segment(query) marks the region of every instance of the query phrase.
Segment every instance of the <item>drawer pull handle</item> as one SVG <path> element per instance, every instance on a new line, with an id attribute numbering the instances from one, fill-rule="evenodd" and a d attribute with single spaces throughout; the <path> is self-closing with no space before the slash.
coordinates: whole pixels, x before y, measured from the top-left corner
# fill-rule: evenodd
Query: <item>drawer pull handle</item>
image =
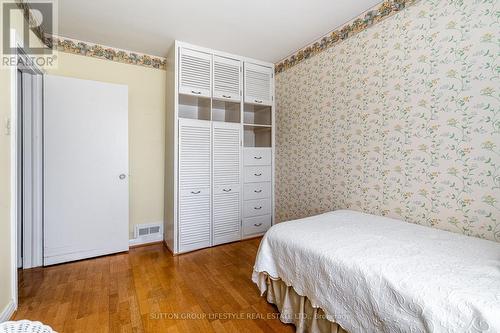
<path id="1" fill-rule="evenodd" d="M 262 225 L 264 223 L 258 223 L 254 224 L 254 226 L 258 227 Z"/>
<path id="2" fill-rule="evenodd" d="M 255 193 L 260 193 L 263 191 L 261 190 L 254 190 Z"/>
<path id="3" fill-rule="evenodd" d="M 197 91 L 191 90 L 191 93 L 198 95 L 202 94 L 201 93 L 201 91 Z"/>
<path id="4" fill-rule="evenodd" d="M 256 103 L 260 103 L 258 104 L 264 103 L 262 102 L 264 101 L 260 100 L 255 99 L 254 102 Z"/>
<path id="5" fill-rule="evenodd" d="M 228 189 L 223 189 L 224 192 L 229 192 L 233 189 L 230 188 Z"/>
<path id="6" fill-rule="evenodd" d="M 227 98 L 228 98 L 228 99 L 232 97 L 231 95 L 222 95 L 222 97 Z"/>
<path id="7" fill-rule="evenodd" d="M 262 209 L 262 206 L 258 206 L 260 207 L 254 207 L 255 210 L 259 210 Z"/>
<path id="8" fill-rule="evenodd" d="M 200 191 L 191 191 L 192 194 L 199 194 L 202 192 Z"/>
<path id="9" fill-rule="evenodd" d="M 254 175 L 258 177 L 263 175 L 261 174 L 263 173 L 255 173 Z"/>
<path id="10" fill-rule="evenodd" d="M 261 160 L 262 158 L 262 156 L 254 156 L 254 159 Z"/>

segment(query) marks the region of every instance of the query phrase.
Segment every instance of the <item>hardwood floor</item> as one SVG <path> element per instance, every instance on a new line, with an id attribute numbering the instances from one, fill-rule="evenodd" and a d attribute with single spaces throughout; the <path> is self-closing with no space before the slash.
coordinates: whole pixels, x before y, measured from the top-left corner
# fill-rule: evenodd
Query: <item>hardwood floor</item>
<path id="1" fill-rule="evenodd" d="M 252 267 L 260 239 L 253 239 L 198 251 L 174 257 L 162 244 L 132 249 L 125 253 L 44 268 L 21 271 L 19 283 L 19 307 L 14 319 L 40 320 L 59 332 L 194 332 L 198 333 L 213 332 L 295 332 L 294 326 L 281 323 L 277 318 L 278 313 L 275 307 L 267 303 L 251 280 Z"/>

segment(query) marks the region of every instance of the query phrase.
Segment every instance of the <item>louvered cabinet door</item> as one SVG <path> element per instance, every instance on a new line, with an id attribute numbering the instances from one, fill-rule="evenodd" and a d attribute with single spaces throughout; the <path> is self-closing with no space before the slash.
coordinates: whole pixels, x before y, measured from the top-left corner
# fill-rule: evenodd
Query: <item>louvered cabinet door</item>
<path id="1" fill-rule="evenodd" d="M 241 226 L 241 215 L 240 210 L 241 192 L 238 185 L 238 187 L 234 185 L 232 186 L 222 187 L 214 189 L 213 206 L 213 245 L 223 244 L 224 243 L 240 240 L 241 236 L 240 230 Z M 223 192 L 230 189 L 230 192 Z"/>
<path id="2" fill-rule="evenodd" d="M 241 62 L 238 60 L 218 56 L 214 56 L 213 61 L 213 97 L 222 100 L 237 101 L 241 101 Z"/>
<path id="3" fill-rule="evenodd" d="M 244 101 L 247 103 L 267 105 L 273 105 L 273 68 L 245 62 L 244 67 L 244 94 L 245 92 Z"/>
<path id="4" fill-rule="evenodd" d="M 178 223 L 179 251 L 184 252 L 211 246 L 211 129 L 211 123 L 206 121 L 187 119 L 179 119 L 179 216 Z"/>
<path id="5" fill-rule="evenodd" d="M 180 48 L 179 71 L 179 93 L 198 96 L 211 97 L 211 77 L 212 55 L 205 53 L 184 48 Z"/>
<path id="6" fill-rule="evenodd" d="M 241 238 L 241 215 L 240 156 L 241 124 L 218 122 L 213 122 L 213 185 L 213 244 L 215 245 L 238 240 Z"/>

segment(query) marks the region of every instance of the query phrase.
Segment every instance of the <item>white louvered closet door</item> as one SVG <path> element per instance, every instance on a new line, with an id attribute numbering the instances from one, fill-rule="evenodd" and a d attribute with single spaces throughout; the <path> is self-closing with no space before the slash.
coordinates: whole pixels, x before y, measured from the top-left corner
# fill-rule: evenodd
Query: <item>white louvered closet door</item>
<path id="1" fill-rule="evenodd" d="M 244 99 L 246 103 L 269 105 L 273 105 L 273 70 L 272 68 L 246 62 L 245 61 L 244 72 L 244 87 L 245 96 Z"/>
<path id="2" fill-rule="evenodd" d="M 180 48 L 179 73 L 179 93 L 200 96 L 211 97 L 211 77 L 212 55 L 205 53 L 184 48 Z"/>
<path id="3" fill-rule="evenodd" d="M 218 56 L 214 56 L 213 61 L 214 66 L 213 75 L 213 97 L 224 100 L 235 101 L 241 101 L 241 62 L 238 60 Z"/>
<path id="4" fill-rule="evenodd" d="M 179 126 L 179 217 L 178 221 L 179 239 L 179 252 L 184 252 L 211 246 L 211 133 L 211 123 L 207 121 L 187 119 L 179 119 Z"/>
<path id="5" fill-rule="evenodd" d="M 213 182 L 214 186 L 213 205 L 213 245 L 239 240 L 241 236 L 240 230 L 241 226 L 241 202 L 240 198 L 241 194 L 240 179 L 240 155 L 241 127 L 239 123 L 235 123 L 213 122 Z"/>

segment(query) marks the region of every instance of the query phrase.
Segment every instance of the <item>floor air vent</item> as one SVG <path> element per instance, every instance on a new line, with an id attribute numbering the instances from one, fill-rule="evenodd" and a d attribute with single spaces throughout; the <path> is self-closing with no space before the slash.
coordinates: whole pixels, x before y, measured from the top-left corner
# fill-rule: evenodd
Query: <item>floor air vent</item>
<path id="1" fill-rule="evenodd" d="M 134 233 L 134 239 L 135 237 L 134 243 L 141 244 L 163 240 L 162 224 L 141 224 L 135 226 Z"/>

